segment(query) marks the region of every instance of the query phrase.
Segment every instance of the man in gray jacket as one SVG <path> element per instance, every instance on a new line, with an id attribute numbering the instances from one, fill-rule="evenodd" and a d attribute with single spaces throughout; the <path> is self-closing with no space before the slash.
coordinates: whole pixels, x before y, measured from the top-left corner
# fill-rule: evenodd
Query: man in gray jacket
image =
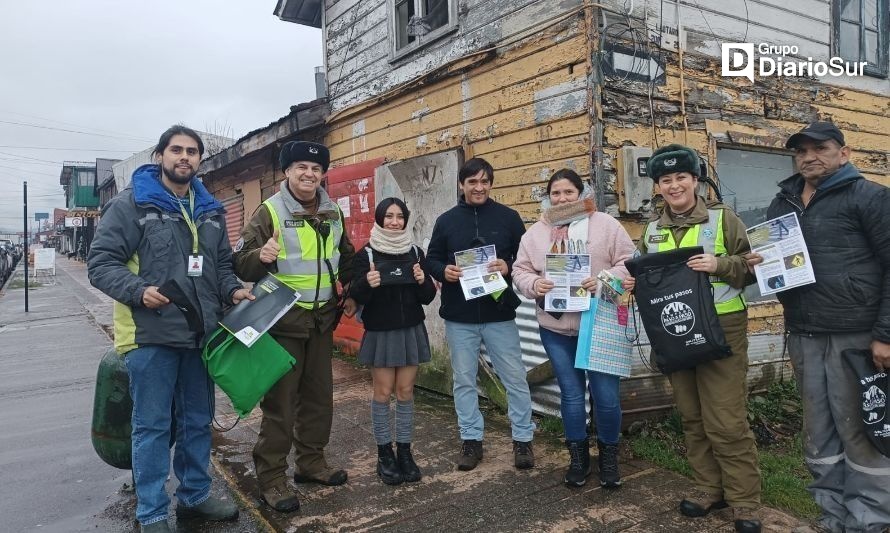
<path id="1" fill-rule="evenodd" d="M 124 357 L 130 378 L 130 392 L 134 403 L 132 417 L 132 458 L 137 500 L 136 516 L 143 531 L 170 532 L 167 522 L 169 499 L 164 486 L 170 469 L 171 415 L 175 398 L 176 433 L 173 466 L 180 484 L 176 491 L 178 517 L 212 520 L 234 520 L 239 516 L 235 504 L 210 496 L 209 460 L 212 386 L 200 356 L 206 333 L 214 331 L 226 305 L 236 304 L 245 298 L 253 299 L 234 274 L 223 208 L 195 177 L 205 146 L 195 131 L 175 125 L 163 133 L 153 153 L 156 165 L 143 165 L 134 172 L 131 185 L 106 205 L 87 261 L 90 283 L 114 299 L 114 326 L 115 348 Z"/>

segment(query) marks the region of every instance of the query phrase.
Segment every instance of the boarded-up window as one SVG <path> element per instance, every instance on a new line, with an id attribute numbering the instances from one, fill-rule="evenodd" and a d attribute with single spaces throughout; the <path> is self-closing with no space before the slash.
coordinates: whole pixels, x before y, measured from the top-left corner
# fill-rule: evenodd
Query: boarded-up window
<path id="1" fill-rule="evenodd" d="M 777 183 L 794 174 L 793 159 L 787 154 L 726 148 L 718 148 L 716 169 L 722 195 L 725 203 L 733 209 L 747 226 L 751 226 L 766 221 L 766 210 L 778 191 Z"/>
<path id="2" fill-rule="evenodd" d="M 793 158 L 787 154 L 760 151 L 742 150 L 734 148 L 718 148 L 717 157 L 717 174 L 724 202 L 735 211 L 748 227 L 767 221 L 766 213 L 769 205 L 778 191 L 778 182 L 794 174 Z M 749 301 L 761 301 L 767 299 L 760 296 L 757 284 L 746 287 L 745 296 Z"/>

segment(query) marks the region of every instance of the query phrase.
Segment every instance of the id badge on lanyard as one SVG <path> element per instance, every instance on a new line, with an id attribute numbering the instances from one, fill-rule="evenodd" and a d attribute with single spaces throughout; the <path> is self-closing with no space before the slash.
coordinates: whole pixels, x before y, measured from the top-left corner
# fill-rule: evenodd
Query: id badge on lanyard
<path id="1" fill-rule="evenodd" d="M 203 267 L 203 255 L 193 255 L 188 256 L 188 262 L 187 275 L 197 277 L 202 275 Z"/>
<path id="2" fill-rule="evenodd" d="M 187 259 L 187 276 L 194 277 L 198 277 L 202 275 L 203 271 L 203 256 L 199 254 L 197 226 L 186 211 L 184 207 L 180 203 L 180 207 L 184 220 L 189 228 L 193 238 L 193 243 L 192 252 Z M 194 197 L 191 189 L 189 189 L 189 195 L 190 209 L 193 214 L 194 211 Z"/>

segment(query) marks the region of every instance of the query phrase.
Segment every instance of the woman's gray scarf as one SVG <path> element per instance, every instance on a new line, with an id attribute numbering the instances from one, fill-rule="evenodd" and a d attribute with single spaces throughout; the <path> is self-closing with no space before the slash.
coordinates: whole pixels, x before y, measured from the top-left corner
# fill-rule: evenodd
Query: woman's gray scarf
<path id="1" fill-rule="evenodd" d="M 376 251 L 392 255 L 398 255 L 406 253 L 410 250 L 413 243 L 411 234 L 405 230 L 389 230 L 375 223 L 371 230 L 369 245 Z"/>

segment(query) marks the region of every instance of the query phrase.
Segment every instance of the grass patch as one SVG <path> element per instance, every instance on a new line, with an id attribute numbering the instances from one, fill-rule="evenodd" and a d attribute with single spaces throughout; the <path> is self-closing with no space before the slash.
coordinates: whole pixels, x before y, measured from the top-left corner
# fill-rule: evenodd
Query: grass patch
<path id="1" fill-rule="evenodd" d="M 676 444 L 664 440 L 653 435 L 645 436 L 641 435 L 631 440 L 630 445 L 631 449 L 636 456 L 678 473 L 680 473 L 691 478 L 692 472 L 688 462 L 685 457 L 685 453 L 681 455 L 678 452 Z"/>
<path id="2" fill-rule="evenodd" d="M 8 285 L 7 284 L 7 289 L 22 289 L 26 286 L 23 279 L 15 279 L 17 280 L 10 281 Z M 29 281 L 28 286 L 29 290 L 42 286 L 42 283 L 34 281 Z"/>
<path id="3" fill-rule="evenodd" d="M 821 511 L 805 488 L 811 478 L 804 465 L 802 445 L 799 437 L 795 437 L 791 446 L 786 449 L 776 449 L 766 448 L 760 452 L 760 463 L 763 481 L 763 501 L 778 508 L 786 509 L 801 517 L 813 519 L 818 517 Z"/>
<path id="4" fill-rule="evenodd" d="M 749 399 L 748 418 L 757 440 L 763 488 L 762 499 L 764 504 L 785 510 L 801 518 L 816 518 L 820 511 L 805 488 L 812 480 L 805 466 L 800 436 L 802 410 L 798 390 L 794 381 L 774 383 L 766 393 Z M 692 472 L 685 457 L 686 451 L 680 414 L 675 410 L 669 415 L 657 420 L 635 423 L 629 430 L 628 444 L 634 455 L 662 467 L 690 477 Z"/>
<path id="5" fill-rule="evenodd" d="M 561 417 L 546 415 L 541 415 L 540 417 L 536 416 L 536 424 L 540 430 L 556 438 L 564 438 L 564 430 Z"/>

